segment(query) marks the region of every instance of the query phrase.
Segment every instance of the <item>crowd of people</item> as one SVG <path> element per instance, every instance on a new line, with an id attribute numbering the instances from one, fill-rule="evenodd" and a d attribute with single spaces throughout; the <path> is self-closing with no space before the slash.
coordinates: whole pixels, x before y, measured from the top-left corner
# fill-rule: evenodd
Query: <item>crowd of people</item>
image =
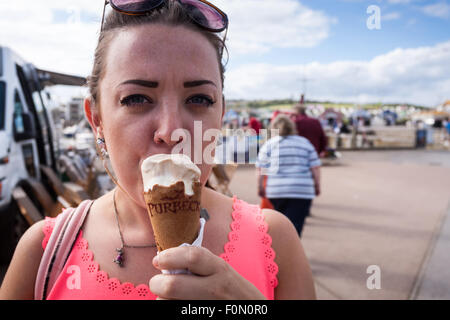
<path id="1" fill-rule="evenodd" d="M 294 106 L 293 112 L 285 113 L 278 111 L 274 112 L 268 124 L 264 123 L 253 114 L 243 124 L 242 128 L 254 134 L 259 135 L 261 129 L 279 129 L 279 135 L 268 139 L 263 146 L 258 146 L 258 157 L 255 163 L 257 170 L 258 194 L 261 198 L 261 208 L 272 208 L 286 215 L 296 227 L 299 236 L 301 236 L 306 217 L 309 216 L 313 199 L 320 195 L 321 186 L 320 181 L 320 169 L 321 163 L 320 159 L 328 155 L 329 147 L 324 127 L 323 119 L 308 116 L 306 107 L 302 102 Z M 362 116 L 350 119 L 350 126 L 355 126 L 357 131 L 365 135 L 365 127 L 370 125 L 370 119 Z M 442 125 L 446 136 L 445 140 L 446 146 L 450 145 L 450 119 L 444 118 Z M 332 126 L 338 126 L 338 133 L 351 133 L 351 129 L 347 127 L 347 122 L 340 122 L 334 121 Z M 395 116 L 386 119 L 386 126 L 393 125 Z M 273 167 L 277 170 L 267 170 Z M 274 148 L 278 152 L 273 152 Z"/>

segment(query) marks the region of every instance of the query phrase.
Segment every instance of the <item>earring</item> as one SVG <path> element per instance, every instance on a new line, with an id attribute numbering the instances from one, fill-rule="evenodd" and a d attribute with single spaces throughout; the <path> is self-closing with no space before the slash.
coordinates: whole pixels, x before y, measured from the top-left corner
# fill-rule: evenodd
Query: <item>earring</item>
<path id="1" fill-rule="evenodd" d="M 109 155 L 106 148 L 106 143 L 104 138 L 102 138 L 102 136 L 100 128 L 97 128 L 97 144 L 98 150 L 101 155 L 102 160 L 106 159 Z"/>
<path id="2" fill-rule="evenodd" d="M 109 155 L 106 149 L 106 145 L 105 140 L 106 139 L 98 137 L 100 138 L 97 138 L 97 145 L 103 159 L 107 158 Z"/>

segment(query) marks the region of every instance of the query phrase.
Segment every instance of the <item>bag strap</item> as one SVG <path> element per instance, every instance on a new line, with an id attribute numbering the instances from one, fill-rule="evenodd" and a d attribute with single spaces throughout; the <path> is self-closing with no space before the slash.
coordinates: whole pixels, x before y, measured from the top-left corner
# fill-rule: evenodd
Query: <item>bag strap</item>
<path id="1" fill-rule="evenodd" d="M 66 223 L 74 211 L 76 209 L 70 208 L 65 210 L 59 215 L 57 217 L 55 221 L 55 225 L 53 229 L 48 242 L 44 251 L 39 267 L 36 279 L 35 288 L 35 300 L 44 300 L 44 289 L 47 277 L 47 274 L 50 267 L 50 263 L 55 252 L 57 246 L 58 238 L 62 232 Z"/>
<path id="2" fill-rule="evenodd" d="M 80 229 L 84 222 L 86 216 L 93 202 L 90 200 L 85 200 L 76 209 L 72 208 L 67 209 L 57 216 L 54 227 L 40 263 L 35 284 L 35 300 L 41 300 L 46 299 L 48 289 L 53 287 L 59 275 L 63 269 Z"/>

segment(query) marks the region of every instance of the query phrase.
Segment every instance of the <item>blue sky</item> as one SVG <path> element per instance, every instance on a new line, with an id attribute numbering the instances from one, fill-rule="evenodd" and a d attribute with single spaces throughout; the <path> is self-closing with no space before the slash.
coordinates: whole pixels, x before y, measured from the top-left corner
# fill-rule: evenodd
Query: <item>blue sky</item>
<path id="1" fill-rule="evenodd" d="M 450 98 L 450 0 L 211 0 L 229 15 L 230 21 L 228 40 L 230 58 L 227 68 L 225 92 L 228 99 L 266 99 L 297 98 L 305 88 L 308 99 L 331 100 L 358 103 L 374 102 L 389 103 L 411 103 L 434 106 Z M 16 0 L 12 3 L 0 1 L 0 44 L 11 47 L 27 60 L 44 69 L 87 76 L 91 70 L 93 53 L 96 45 L 103 4 L 103 0 L 50 0 L 40 1 Z M 367 12 L 368 7 L 373 5 L 380 9 L 382 27 L 378 30 L 369 30 L 366 23 L 370 16 Z M 72 95 L 87 95 L 86 90 L 57 88 L 53 91 L 66 101 Z M 302 78 L 308 78 L 307 86 L 303 89 Z"/>
<path id="2" fill-rule="evenodd" d="M 338 19 L 331 26 L 329 36 L 318 45 L 311 48 L 300 48 L 278 49 L 259 56 L 250 55 L 237 60 L 236 63 L 247 63 L 251 61 L 266 62 L 278 64 L 307 63 L 315 61 L 327 63 L 339 60 L 368 60 L 397 48 L 414 48 L 422 46 L 431 46 L 450 39 L 450 10 L 446 19 L 424 13 L 423 7 L 437 3 L 445 3 L 450 9 L 450 1 L 431 1 L 419 0 L 402 3 L 391 3 L 386 0 L 382 1 L 374 0 L 307 0 L 299 2 L 314 10 L 321 11 L 331 18 Z M 380 7 L 382 17 L 380 30 L 369 30 L 365 24 L 370 15 L 365 12 L 370 5 L 376 5 Z"/>
<path id="3" fill-rule="evenodd" d="M 329 38 L 311 54 L 317 54 L 321 51 L 329 51 L 333 54 L 323 56 L 324 62 L 337 59 L 369 59 L 392 50 L 398 47 L 411 48 L 422 46 L 431 46 L 449 39 L 450 29 L 450 20 L 432 17 L 423 13 L 418 5 L 412 4 L 390 4 L 386 1 L 341 1 L 312 0 L 304 2 L 311 8 L 324 11 L 329 15 L 338 17 L 339 22 L 333 25 Z M 368 6 L 375 3 L 381 8 L 381 30 L 369 30 L 365 24 L 369 16 L 366 11 Z M 424 4 L 432 1 L 420 1 Z M 331 2 L 336 4 L 330 6 Z"/>

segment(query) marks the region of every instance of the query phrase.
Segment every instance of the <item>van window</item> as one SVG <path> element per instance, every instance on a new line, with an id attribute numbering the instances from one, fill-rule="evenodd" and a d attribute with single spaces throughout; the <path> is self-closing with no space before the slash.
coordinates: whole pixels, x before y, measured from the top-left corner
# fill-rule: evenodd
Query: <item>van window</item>
<path id="1" fill-rule="evenodd" d="M 5 114 L 5 109 L 6 91 L 6 86 L 5 82 L 1 82 L 0 80 L 0 130 L 4 130 Z"/>
<path id="2" fill-rule="evenodd" d="M 49 130 L 50 130 L 48 121 L 45 108 L 41 94 L 37 91 L 32 93 L 32 97 L 37 113 L 39 122 L 40 122 L 42 136 L 44 144 L 46 160 L 48 164 L 52 163 L 51 159 L 50 142 L 51 144 Z"/>
<path id="3" fill-rule="evenodd" d="M 14 121 L 15 129 L 16 133 L 20 134 L 25 132 L 25 130 L 23 122 L 23 118 L 22 114 L 24 113 L 24 107 L 17 90 L 15 90 L 14 101 Z"/>

